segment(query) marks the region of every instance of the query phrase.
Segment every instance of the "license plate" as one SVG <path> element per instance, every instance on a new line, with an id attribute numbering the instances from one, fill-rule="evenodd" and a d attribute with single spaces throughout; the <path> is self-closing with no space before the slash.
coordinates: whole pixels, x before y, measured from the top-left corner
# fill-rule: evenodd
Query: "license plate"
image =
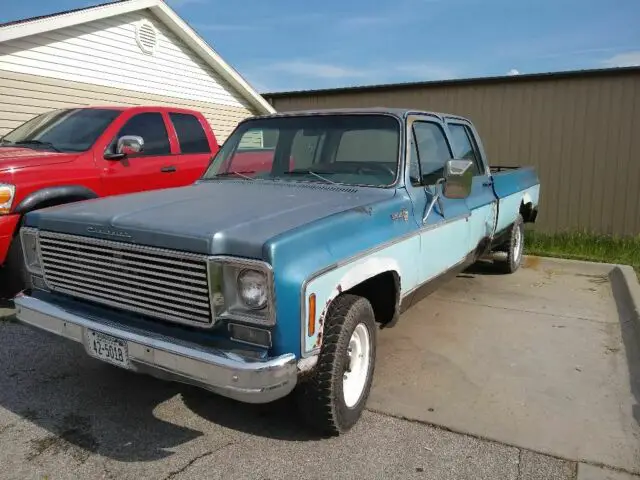
<path id="1" fill-rule="evenodd" d="M 89 354 L 94 357 L 109 363 L 125 368 L 130 368 L 127 345 L 126 341 L 102 333 L 86 330 L 86 347 Z"/>

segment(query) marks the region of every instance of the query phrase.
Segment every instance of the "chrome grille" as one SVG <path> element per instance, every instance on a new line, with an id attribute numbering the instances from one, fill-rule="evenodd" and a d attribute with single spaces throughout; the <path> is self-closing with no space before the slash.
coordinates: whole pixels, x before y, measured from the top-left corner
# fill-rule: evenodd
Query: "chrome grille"
<path id="1" fill-rule="evenodd" d="M 87 237 L 41 231 L 39 235 L 40 241 L 40 250 L 46 283 L 51 290 L 67 294 L 82 299 L 170 321 L 209 327 L 212 322 L 207 276 L 206 256 L 198 255 Z"/>

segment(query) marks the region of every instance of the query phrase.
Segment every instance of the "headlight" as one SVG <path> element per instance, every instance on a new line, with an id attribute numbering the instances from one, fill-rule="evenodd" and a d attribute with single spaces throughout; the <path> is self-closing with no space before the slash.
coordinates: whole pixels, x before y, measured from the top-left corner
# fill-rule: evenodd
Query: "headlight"
<path id="1" fill-rule="evenodd" d="M 239 321 L 245 323 L 263 326 L 275 326 L 275 303 L 273 281 L 273 272 L 270 265 L 262 261 L 249 259 L 240 259 L 236 257 L 214 256 L 209 259 L 207 268 L 208 272 L 211 305 L 213 318 Z"/>
<path id="2" fill-rule="evenodd" d="M 15 186 L 10 184 L 4 184 L 0 183 L 0 214 L 6 214 L 10 213 L 15 194 Z"/>
<path id="3" fill-rule="evenodd" d="M 36 275 L 42 275 L 42 267 L 40 262 L 38 230 L 33 228 L 25 228 L 20 229 L 21 240 L 23 251 L 25 264 L 29 272 Z"/>
<path id="4" fill-rule="evenodd" d="M 259 310 L 265 307 L 268 300 L 268 296 L 266 280 L 266 276 L 261 272 L 255 270 L 247 269 L 240 272 L 237 280 L 239 297 L 246 306 L 253 310 Z"/>

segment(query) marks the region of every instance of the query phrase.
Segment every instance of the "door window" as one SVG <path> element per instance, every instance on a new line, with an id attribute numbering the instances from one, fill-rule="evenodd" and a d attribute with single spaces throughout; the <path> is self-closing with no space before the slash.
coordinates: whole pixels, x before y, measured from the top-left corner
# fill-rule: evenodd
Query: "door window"
<path id="1" fill-rule="evenodd" d="M 480 161 L 480 157 L 472 141 L 472 133 L 467 126 L 460 124 L 449 124 L 449 130 L 451 134 L 452 147 L 456 158 L 471 160 L 474 162 L 474 175 L 479 175 L 484 170 Z"/>
<path id="2" fill-rule="evenodd" d="M 438 124 L 431 122 L 425 122 L 419 121 L 414 123 L 413 128 L 414 144 L 416 148 L 422 183 L 426 185 L 434 185 L 438 180 L 444 176 L 444 164 L 453 157 L 443 130 Z"/>
<path id="3" fill-rule="evenodd" d="M 142 137 L 144 142 L 144 147 L 142 153 L 135 155 L 138 156 L 167 155 L 171 153 L 170 145 L 167 132 L 161 112 L 146 112 L 134 116 L 127 121 L 116 137 L 111 148 L 115 151 L 115 145 L 118 138 L 127 135 L 134 135 Z"/>
<path id="4" fill-rule="evenodd" d="M 169 117 L 175 128 L 180 146 L 180 150 L 184 154 L 211 153 L 208 140 L 204 130 L 200 122 L 194 115 L 179 113 L 169 113 Z"/>

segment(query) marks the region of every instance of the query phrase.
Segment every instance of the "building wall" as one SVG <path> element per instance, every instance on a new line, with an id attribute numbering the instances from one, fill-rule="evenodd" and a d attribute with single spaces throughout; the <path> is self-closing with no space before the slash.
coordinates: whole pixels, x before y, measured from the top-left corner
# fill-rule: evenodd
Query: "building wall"
<path id="1" fill-rule="evenodd" d="M 466 116 L 474 122 L 480 132 L 492 165 L 534 165 L 538 170 L 541 180 L 540 228 L 547 231 L 580 230 L 628 235 L 640 235 L 640 69 L 630 71 L 580 75 L 552 76 L 492 81 L 433 83 L 420 86 L 299 93 L 265 95 L 278 111 L 318 108 L 379 106 L 402 107 L 440 111 Z"/>
<path id="2" fill-rule="evenodd" d="M 37 114 L 51 109 L 70 106 L 104 104 L 131 105 L 150 104 L 175 105 L 200 109 L 210 121 L 221 142 L 225 139 L 237 122 L 255 113 L 246 100 L 167 28 L 149 10 L 131 13 L 6 42 L 0 44 L 0 136 Z M 144 53 L 136 41 L 136 27 L 143 21 L 151 22 L 156 30 L 157 45 L 153 54 Z"/>

